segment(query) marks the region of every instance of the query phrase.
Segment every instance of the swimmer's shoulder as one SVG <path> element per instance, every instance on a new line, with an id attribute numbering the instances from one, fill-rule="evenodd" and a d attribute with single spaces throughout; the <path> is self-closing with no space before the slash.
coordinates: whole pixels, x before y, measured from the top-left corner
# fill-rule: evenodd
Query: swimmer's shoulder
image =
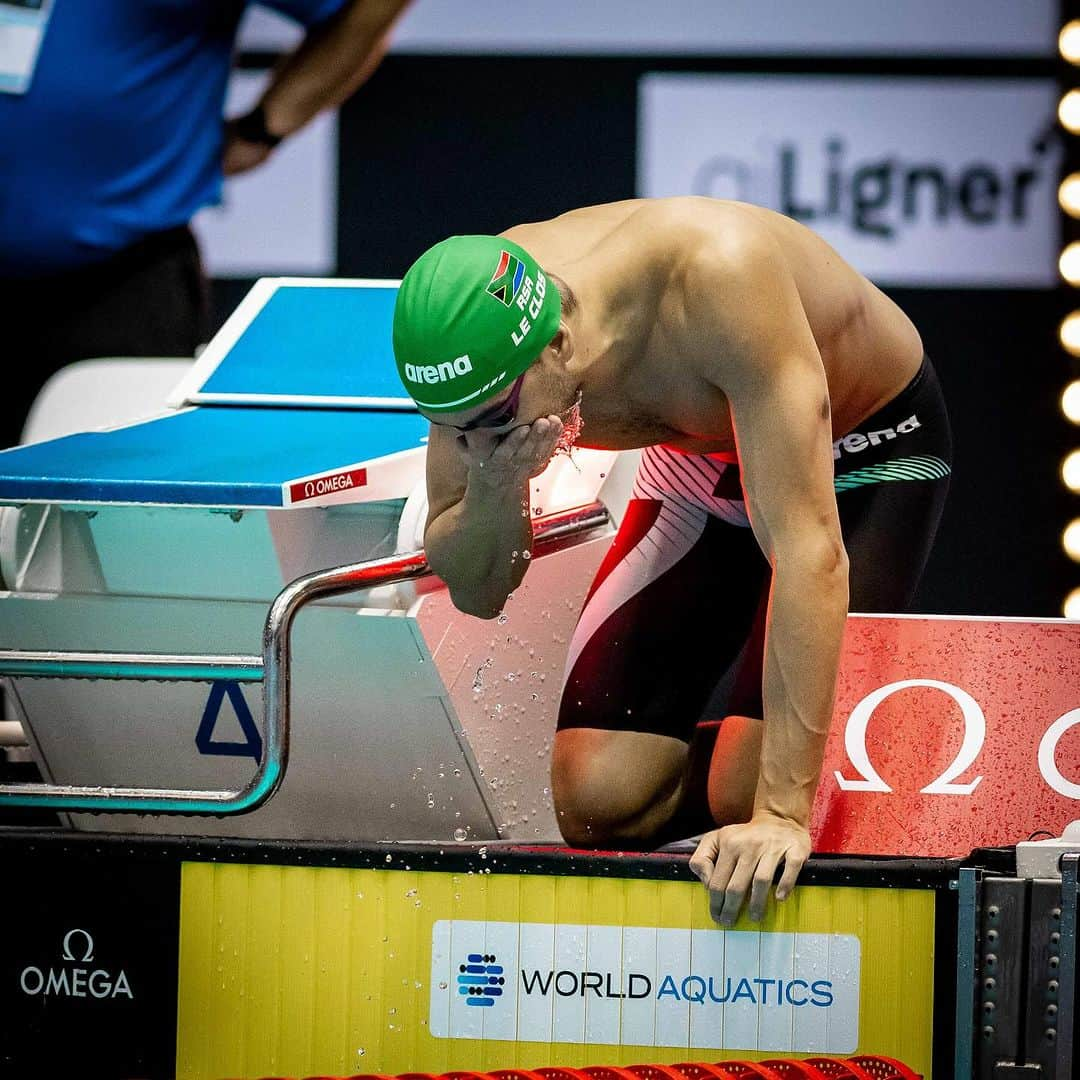
<path id="1" fill-rule="evenodd" d="M 702 197 L 687 196 L 658 199 L 626 200 L 568 211 L 545 221 L 518 224 L 499 234 L 524 246 L 542 265 L 557 273 L 572 266 L 591 266 L 595 272 L 644 281 L 651 279 L 660 287 L 677 292 L 692 278 L 700 278 L 699 267 L 704 263 L 715 280 L 722 269 L 737 274 L 758 259 L 763 251 L 775 253 L 776 237 L 767 217 L 756 208 L 733 202 Z"/>
<path id="2" fill-rule="evenodd" d="M 667 248 L 684 251 L 725 225 L 729 230 L 745 211 L 738 209 L 743 205 L 705 197 L 682 196 L 678 197 L 624 200 L 572 209 L 546 220 L 522 223 L 510 227 L 498 234 L 520 244 L 537 255 L 535 248 L 557 248 L 575 252 L 579 257 L 602 246 Z"/>
<path id="3" fill-rule="evenodd" d="M 619 236 L 612 236 L 613 246 L 624 246 L 649 255 L 657 264 L 669 266 L 673 285 L 688 273 L 697 278 L 703 265 L 711 274 L 737 274 L 776 258 L 779 251 L 777 232 L 771 219 L 772 212 L 746 204 L 697 196 L 684 196 L 639 201 L 634 211 L 626 217 Z"/>

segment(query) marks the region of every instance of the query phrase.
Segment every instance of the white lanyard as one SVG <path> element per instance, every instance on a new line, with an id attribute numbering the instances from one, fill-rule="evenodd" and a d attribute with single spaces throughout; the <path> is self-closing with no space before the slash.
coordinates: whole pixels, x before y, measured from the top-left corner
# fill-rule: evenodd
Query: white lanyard
<path id="1" fill-rule="evenodd" d="M 52 9 L 53 0 L 0 0 L 0 92 L 23 94 L 29 88 Z"/>

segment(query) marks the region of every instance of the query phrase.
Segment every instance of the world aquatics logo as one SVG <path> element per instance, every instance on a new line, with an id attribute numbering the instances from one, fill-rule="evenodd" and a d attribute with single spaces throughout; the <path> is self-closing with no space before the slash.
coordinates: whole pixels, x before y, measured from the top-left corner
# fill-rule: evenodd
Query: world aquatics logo
<path id="1" fill-rule="evenodd" d="M 519 291 L 525 272 L 524 263 L 519 259 L 506 250 L 502 250 L 499 262 L 490 282 L 486 288 L 487 292 L 507 307 L 511 307 Z"/>
<path id="2" fill-rule="evenodd" d="M 466 996 L 465 1004 L 469 1006 L 490 1007 L 495 1004 L 495 999 L 502 996 L 505 980 L 503 967 L 495 963 L 497 957 L 493 954 L 471 954 L 467 955 L 467 963 L 460 964 L 457 979 L 459 995 Z"/>

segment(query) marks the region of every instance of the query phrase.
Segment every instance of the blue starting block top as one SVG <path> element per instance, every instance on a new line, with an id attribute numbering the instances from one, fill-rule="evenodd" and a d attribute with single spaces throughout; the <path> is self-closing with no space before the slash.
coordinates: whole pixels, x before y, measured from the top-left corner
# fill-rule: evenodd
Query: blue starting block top
<path id="1" fill-rule="evenodd" d="M 169 400 L 174 409 L 160 417 L 117 429 L 79 434 L 0 452 L 0 502 L 39 502 L 177 505 L 220 507 L 283 507 L 404 497 L 401 455 L 424 446 L 429 428 L 398 382 L 392 354 L 391 325 L 397 282 L 300 279 L 260 279 L 214 339 Z"/>
<path id="2" fill-rule="evenodd" d="M 256 404 L 272 406 L 321 405 L 333 407 L 416 409 L 397 377 L 392 348 L 392 318 L 398 283 L 394 281 L 349 281 L 318 279 L 262 279 L 256 284 L 207 347 L 192 370 L 171 398 L 171 404 Z"/>
<path id="3" fill-rule="evenodd" d="M 410 492 L 389 490 L 379 474 L 383 458 L 424 445 L 428 423 L 417 413 L 205 407 L 189 409 L 122 429 L 75 435 L 0 453 L 0 501 L 9 502 L 106 503 L 243 507 L 284 507 L 330 501 L 355 501 L 406 496 Z"/>

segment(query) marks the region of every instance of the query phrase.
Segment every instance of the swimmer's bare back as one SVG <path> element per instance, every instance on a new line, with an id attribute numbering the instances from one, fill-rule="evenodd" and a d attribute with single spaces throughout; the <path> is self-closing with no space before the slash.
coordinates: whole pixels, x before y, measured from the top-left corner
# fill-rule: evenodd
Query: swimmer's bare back
<path id="1" fill-rule="evenodd" d="M 829 394 L 834 439 L 840 437 L 895 396 L 917 372 L 924 352 L 918 331 L 900 308 L 808 228 L 773 211 L 743 203 L 695 197 L 649 200 L 630 200 L 573 210 L 547 221 L 517 225 L 502 233 L 530 251 L 545 269 L 567 282 L 579 298 L 583 319 L 596 310 L 606 311 L 603 340 L 577 362 L 582 378 L 582 414 L 588 419 L 579 444 L 620 450 L 660 443 L 691 452 L 735 452 L 732 425 L 714 390 L 723 386 L 724 351 L 730 336 L 738 337 L 749 306 L 768 302 L 730 288 L 740 271 L 764 251 L 792 278 L 802 311 L 820 355 Z M 713 294 L 699 272 L 691 283 L 685 270 L 703 247 L 710 248 L 719 267 Z M 688 312 L 710 306 L 712 332 Z M 758 325 L 770 312 L 756 311 L 750 323 Z"/>

